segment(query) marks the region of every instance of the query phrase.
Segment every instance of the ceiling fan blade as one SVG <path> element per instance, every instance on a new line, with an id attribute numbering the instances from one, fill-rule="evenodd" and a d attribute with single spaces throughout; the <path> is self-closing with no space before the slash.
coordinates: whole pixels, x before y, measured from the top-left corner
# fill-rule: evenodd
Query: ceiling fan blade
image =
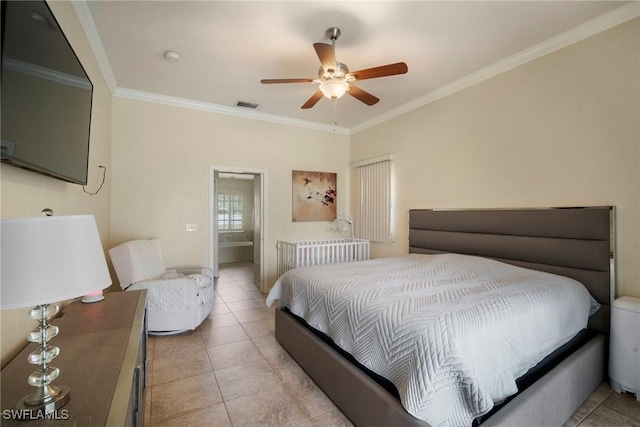
<path id="1" fill-rule="evenodd" d="M 263 84 L 268 84 L 287 83 L 312 83 L 315 81 L 312 79 L 298 78 L 296 79 L 262 79 L 261 82 Z"/>
<path id="2" fill-rule="evenodd" d="M 328 44 L 322 43 L 314 43 L 313 45 L 319 58 L 323 68 L 325 72 L 336 69 L 336 61 L 335 54 L 333 46 Z"/>
<path id="3" fill-rule="evenodd" d="M 373 95 L 367 92 L 352 84 L 351 83 L 350 88 L 347 92 L 349 94 L 367 105 L 371 106 L 379 102 L 379 99 Z"/>
<path id="4" fill-rule="evenodd" d="M 388 76 L 402 74 L 407 73 L 408 69 L 407 65 L 403 62 L 396 63 L 362 70 L 349 73 L 349 77 L 350 76 L 354 77 L 357 81 L 362 80 L 368 79 Z"/>
<path id="5" fill-rule="evenodd" d="M 303 104 L 301 108 L 303 109 L 307 109 L 311 108 L 324 96 L 322 92 L 318 89 L 309 99 Z"/>

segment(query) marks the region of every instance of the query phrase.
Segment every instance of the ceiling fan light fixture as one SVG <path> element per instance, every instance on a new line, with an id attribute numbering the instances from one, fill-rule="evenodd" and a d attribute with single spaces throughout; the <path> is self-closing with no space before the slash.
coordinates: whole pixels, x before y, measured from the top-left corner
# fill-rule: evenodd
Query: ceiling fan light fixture
<path id="1" fill-rule="evenodd" d="M 354 72 L 350 72 L 348 67 L 343 63 L 337 61 L 335 53 L 335 43 L 342 31 L 336 27 L 330 27 L 325 34 L 331 39 L 332 43 L 313 43 L 313 47 L 320 62 L 317 79 L 301 78 L 273 79 L 262 79 L 261 84 L 296 83 L 310 83 L 319 84 L 319 88 L 313 94 L 300 108 L 305 110 L 313 107 L 324 97 L 333 100 L 339 99 L 347 92 L 354 98 L 369 106 L 375 105 L 380 99 L 360 88 L 356 85 L 357 81 L 408 73 L 408 67 L 404 62 L 400 62 L 361 70 Z M 338 104 L 334 103 L 334 112 Z"/>
<path id="2" fill-rule="evenodd" d="M 329 80 L 321 83 L 319 87 L 324 96 L 330 99 L 335 100 L 341 97 L 346 93 L 349 88 L 349 86 L 347 82 L 340 80 Z"/>

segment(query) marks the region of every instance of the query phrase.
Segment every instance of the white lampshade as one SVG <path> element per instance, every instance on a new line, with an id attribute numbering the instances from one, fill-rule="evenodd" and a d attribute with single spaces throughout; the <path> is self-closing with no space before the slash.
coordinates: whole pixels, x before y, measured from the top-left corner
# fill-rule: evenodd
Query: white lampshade
<path id="1" fill-rule="evenodd" d="M 333 100 L 337 99 L 341 97 L 345 94 L 349 87 L 348 83 L 344 81 L 338 80 L 330 80 L 321 83 L 319 87 L 320 91 L 322 91 L 323 95 L 328 98 Z"/>
<path id="2" fill-rule="evenodd" d="M 94 216 L 89 215 L 59 216 L 11 219 L 3 219 L 0 227 L 1 253 L 1 280 L 0 307 L 4 309 L 26 307 L 52 303 L 73 298 L 106 288 L 112 283 L 109 273 Z"/>

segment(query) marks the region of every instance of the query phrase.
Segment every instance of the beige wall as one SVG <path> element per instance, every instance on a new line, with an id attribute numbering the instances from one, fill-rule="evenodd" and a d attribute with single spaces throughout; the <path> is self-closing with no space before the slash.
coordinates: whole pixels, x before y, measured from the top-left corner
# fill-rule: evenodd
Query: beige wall
<path id="1" fill-rule="evenodd" d="M 211 165 L 265 170 L 267 176 L 266 189 L 266 224 L 264 232 L 269 285 L 275 281 L 276 267 L 275 240 L 307 240 L 329 235 L 329 222 L 292 223 L 291 179 L 292 169 L 338 173 L 338 209 L 344 209 L 348 201 L 349 136 L 176 107 L 118 98 L 113 99 L 112 152 L 113 168 L 111 218 L 111 240 L 114 245 L 130 239 L 156 237 L 161 239 L 167 266 L 209 265 L 209 169 Z M 185 232 L 186 223 L 198 223 L 198 232 Z"/>
<path id="2" fill-rule="evenodd" d="M 40 216 L 42 209 L 51 207 L 56 215 L 89 214 L 95 215 L 103 244 L 107 248 L 110 231 L 110 182 L 111 178 L 110 155 L 110 135 L 111 95 L 99 69 L 73 8 L 69 2 L 53 2 L 49 4 L 94 85 L 90 147 L 89 174 L 87 190 L 93 192 L 98 188 L 102 179 L 102 172 L 97 166 L 102 165 L 107 167 L 106 181 L 102 189 L 97 195 L 91 196 L 83 192 L 82 186 L 65 182 L 6 164 L 0 165 L 1 217 L 6 218 Z M 36 322 L 29 321 L 27 315 L 28 309 L 1 310 L 1 355 L 3 367 L 26 343 L 26 334 L 37 326 Z"/>
<path id="3" fill-rule="evenodd" d="M 405 253 L 407 249 L 407 211 L 412 208 L 458 208 L 617 205 L 617 295 L 640 295 L 640 126 L 640 57 L 640 19 L 627 23 L 529 63 L 351 137 L 351 162 L 389 153 L 395 154 L 397 202 L 395 206 L 394 245 L 388 246 L 374 245 L 374 256 Z"/>

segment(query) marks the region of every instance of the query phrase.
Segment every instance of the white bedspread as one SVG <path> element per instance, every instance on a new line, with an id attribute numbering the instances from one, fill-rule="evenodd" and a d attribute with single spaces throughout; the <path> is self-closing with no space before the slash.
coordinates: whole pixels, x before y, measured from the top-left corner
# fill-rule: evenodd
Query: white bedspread
<path id="1" fill-rule="evenodd" d="M 336 344 L 354 356 L 360 363 L 389 380 L 397 387 L 403 405 L 408 412 L 434 426 L 469 426 L 473 419 L 488 412 L 496 404 L 517 391 L 515 380 L 551 352 L 586 327 L 592 299 L 583 285 L 569 278 L 521 268 L 482 258 L 451 254 L 435 255 L 414 255 L 350 263 L 300 268 L 286 272 L 277 282 L 267 298 L 268 306 L 275 300 L 333 339 Z"/>

